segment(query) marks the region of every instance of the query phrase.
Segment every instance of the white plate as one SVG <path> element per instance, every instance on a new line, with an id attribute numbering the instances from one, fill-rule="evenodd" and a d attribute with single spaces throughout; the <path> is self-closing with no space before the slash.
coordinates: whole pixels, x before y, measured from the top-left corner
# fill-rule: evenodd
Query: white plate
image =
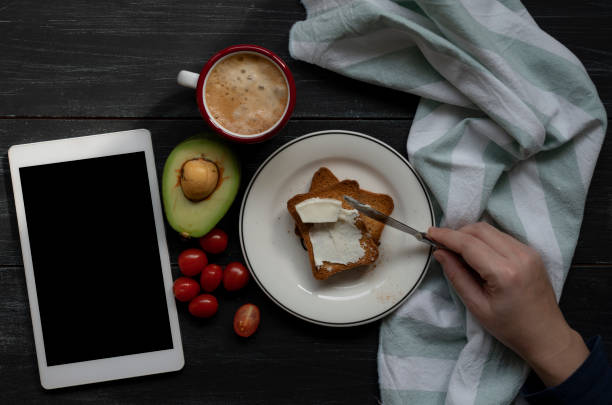
<path id="1" fill-rule="evenodd" d="M 411 236 L 386 226 L 381 238 L 379 258 L 374 265 L 337 274 L 326 280 L 316 280 L 312 274 L 307 254 L 294 231 L 295 223 L 286 208 L 286 202 L 295 194 L 307 192 L 313 174 L 319 167 L 326 166 L 340 179 L 356 179 L 362 188 L 379 193 L 386 193 L 394 199 L 395 207 L 392 216 L 420 230 L 426 230 L 434 224 L 433 208 L 424 184 L 407 160 L 391 147 L 372 137 L 356 132 L 335 130 L 317 132 L 305 135 L 280 147 L 257 170 L 246 190 L 240 213 L 240 237 L 243 254 L 253 277 L 266 294 L 285 310 L 307 321 L 328 326 L 352 326 L 372 322 L 390 313 L 406 300 L 425 275 L 431 256 L 431 249 L 426 245 L 418 242 Z"/>

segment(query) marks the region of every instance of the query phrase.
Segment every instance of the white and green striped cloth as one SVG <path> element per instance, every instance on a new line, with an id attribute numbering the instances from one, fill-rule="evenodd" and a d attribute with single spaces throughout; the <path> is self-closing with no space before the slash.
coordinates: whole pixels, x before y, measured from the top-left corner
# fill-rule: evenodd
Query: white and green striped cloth
<path id="1" fill-rule="evenodd" d="M 596 90 L 579 60 L 561 44 L 541 30 L 518 0 L 303 0 L 308 18 L 293 25 L 290 35 L 290 55 L 354 78 L 422 96 L 407 142 L 409 159 L 423 177 L 438 203 L 440 224 L 454 228 L 485 218 L 541 252 L 558 297 L 570 265 L 580 228 L 585 198 L 606 129 L 606 114 Z M 529 370 L 521 360 L 483 330 L 458 299 L 443 276 L 438 265 L 434 264 L 422 285 L 404 305 L 382 323 L 378 361 L 381 395 L 385 404 L 499 404 L 513 402 Z"/>

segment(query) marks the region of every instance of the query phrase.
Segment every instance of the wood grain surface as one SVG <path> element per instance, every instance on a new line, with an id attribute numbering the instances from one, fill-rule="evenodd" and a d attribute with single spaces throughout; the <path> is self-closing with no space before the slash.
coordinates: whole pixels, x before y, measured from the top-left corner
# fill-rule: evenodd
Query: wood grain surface
<path id="1" fill-rule="evenodd" d="M 418 98 L 405 94 L 350 80 L 332 72 L 289 58 L 287 45 L 290 26 L 306 16 L 298 0 L 154 1 L 122 1 L 96 2 L 72 0 L 57 2 L 16 1 L 0 1 L 0 215 L 0 386 L 3 403 L 109 403 L 314 404 L 377 403 L 379 399 L 376 366 L 379 323 L 348 329 L 334 329 L 312 325 L 290 316 L 274 304 L 252 283 L 241 293 L 220 293 L 221 307 L 216 317 L 205 322 L 191 318 L 183 307 L 178 308 L 187 365 L 179 372 L 45 392 L 39 383 L 7 158 L 7 147 L 14 144 L 146 127 L 152 132 L 159 175 L 168 152 L 182 139 L 207 129 L 198 112 L 192 91 L 180 88 L 174 81 L 179 69 L 198 70 L 215 51 L 235 43 L 255 43 L 273 50 L 289 63 L 296 80 L 298 100 L 292 121 L 278 136 L 263 144 L 237 147 L 245 171 L 241 192 L 260 163 L 277 147 L 298 136 L 316 130 L 345 129 L 363 132 L 385 141 L 405 155 L 405 144 Z M 574 259 L 560 303 L 569 323 L 587 337 L 600 334 L 612 354 L 612 248 L 612 143 L 606 141 L 598 162 L 587 201 L 584 220 Z M 526 5 L 540 26 L 568 47 L 582 60 L 608 108 L 612 102 L 612 24 L 612 4 L 608 1 L 541 0 Z M 231 329 L 231 319 L 237 307 L 247 301 L 257 304 L 263 313 L 260 330 L 249 340 L 238 339 Z M 241 259 L 237 224 L 238 200 L 220 224 L 230 235 L 230 249 L 218 257 L 220 264 Z M 188 245 L 168 228 L 168 239 L 175 276 L 177 254 Z M 117 232 L 135 232 L 127 226 Z"/>

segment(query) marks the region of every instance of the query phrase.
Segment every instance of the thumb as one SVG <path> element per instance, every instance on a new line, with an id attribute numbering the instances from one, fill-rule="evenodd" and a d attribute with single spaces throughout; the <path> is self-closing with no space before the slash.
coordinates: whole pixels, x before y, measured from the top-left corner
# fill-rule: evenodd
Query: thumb
<path id="1" fill-rule="evenodd" d="M 442 249 L 438 249 L 433 253 L 436 260 L 441 264 L 446 276 L 467 308 L 473 313 L 477 313 L 484 308 L 487 302 L 483 290 L 481 286 L 457 255 L 447 250 Z"/>

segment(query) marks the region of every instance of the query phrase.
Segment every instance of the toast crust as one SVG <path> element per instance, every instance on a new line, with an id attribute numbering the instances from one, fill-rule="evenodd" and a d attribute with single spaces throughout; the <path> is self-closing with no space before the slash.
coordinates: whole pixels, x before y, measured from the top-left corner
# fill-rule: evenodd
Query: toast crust
<path id="1" fill-rule="evenodd" d="M 334 185 L 340 181 L 327 167 L 321 167 L 314 173 L 312 178 L 310 187 L 309 192 L 316 192 L 321 191 Z"/>

